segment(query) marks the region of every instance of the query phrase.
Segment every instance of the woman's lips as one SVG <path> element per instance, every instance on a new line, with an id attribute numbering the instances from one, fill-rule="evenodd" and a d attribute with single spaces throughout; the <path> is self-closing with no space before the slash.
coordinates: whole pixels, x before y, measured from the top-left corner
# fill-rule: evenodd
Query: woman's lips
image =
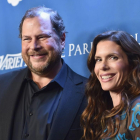
<path id="1" fill-rule="evenodd" d="M 104 74 L 100 75 L 102 81 L 105 82 L 112 80 L 116 74 Z"/>

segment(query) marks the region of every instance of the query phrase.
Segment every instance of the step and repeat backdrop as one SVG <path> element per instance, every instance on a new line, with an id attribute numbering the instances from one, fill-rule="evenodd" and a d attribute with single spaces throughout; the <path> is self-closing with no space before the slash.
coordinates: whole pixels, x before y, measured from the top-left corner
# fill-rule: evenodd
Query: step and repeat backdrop
<path id="1" fill-rule="evenodd" d="M 63 19 L 65 24 L 67 33 L 66 36 L 66 43 L 64 52 L 62 55 L 62 57 L 69 66 L 76 72 L 83 76 L 88 77 L 90 73 L 87 68 L 87 58 L 92 46 L 92 42 L 95 36 L 102 32 L 110 30 L 122 30 L 127 32 L 133 36 L 140 43 L 140 1 L 138 0 L 2 0 L 0 3 L 0 74 L 15 70 L 26 67 L 26 66 L 21 56 L 21 41 L 18 37 L 19 33 L 18 26 L 19 28 L 20 21 L 24 14 L 26 10 L 32 8 L 32 7 L 43 6 L 51 8 L 59 13 Z"/>

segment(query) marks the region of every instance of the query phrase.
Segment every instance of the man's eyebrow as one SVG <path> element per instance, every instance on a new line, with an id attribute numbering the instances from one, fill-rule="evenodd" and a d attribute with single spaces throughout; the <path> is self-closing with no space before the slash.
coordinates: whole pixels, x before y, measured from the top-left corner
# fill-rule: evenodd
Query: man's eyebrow
<path id="1" fill-rule="evenodd" d="M 46 36 L 51 36 L 51 33 L 42 33 L 37 35 L 37 36 L 48 35 Z"/>
<path id="2" fill-rule="evenodd" d="M 30 36 L 24 35 L 23 36 L 22 34 L 21 39 L 24 38 L 30 38 Z"/>
<path id="3" fill-rule="evenodd" d="M 30 37 L 26 35 L 22 35 L 22 37 Z"/>
<path id="4" fill-rule="evenodd" d="M 42 34 L 35 35 L 35 37 L 44 36 L 51 36 L 51 33 L 40 33 Z M 29 35 L 22 35 L 22 39 L 23 37 L 26 38 L 30 37 L 30 35 Z"/>

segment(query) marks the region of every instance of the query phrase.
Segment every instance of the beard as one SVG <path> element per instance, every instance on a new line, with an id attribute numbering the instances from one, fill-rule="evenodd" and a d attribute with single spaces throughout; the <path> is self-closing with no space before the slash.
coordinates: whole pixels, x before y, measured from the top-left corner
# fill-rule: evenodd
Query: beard
<path id="1" fill-rule="evenodd" d="M 22 53 L 22 57 L 24 61 L 30 70 L 32 72 L 38 75 L 47 75 L 45 74 L 50 73 L 54 66 L 58 64 L 60 62 L 62 51 L 59 47 L 57 50 L 53 50 L 49 51 L 45 50 L 41 50 L 37 51 L 33 50 L 25 54 Z M 33 55 L 41 55 L 41 54 L 45 55 L 45 58 L 44 59 L 40 59 L 35 62 L 31 62 L 30 57 Z M 43 61 L 43 64 L 41 65 L 38 64 L 41 62 Z M 35 67 L 34 63 L 38 63 L 37 67 L 36 65 Z"/>

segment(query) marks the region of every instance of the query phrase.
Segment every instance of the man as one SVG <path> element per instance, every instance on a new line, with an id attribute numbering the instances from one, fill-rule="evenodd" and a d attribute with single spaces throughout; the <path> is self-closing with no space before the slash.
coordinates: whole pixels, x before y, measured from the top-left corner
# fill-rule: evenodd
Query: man
<path id="1" fill-rule="evenodd" d="M 22 42 L 22 55 L 23 59 L 27 65 L 27 68 L 6 74 L 0 75 L 0 140 L 68 140 L 79 140 L 82 136 L 82 131 L 80 125 L 80 117 L 86 105 L 86 99 L 84 95 L 84 86 L 86 78 L 82 77 L 75 73 L 65 64 L 64 60 L 61 59 L 61 55 L 65 45 L 65 28 L 63 24 L 63 21 L 59 15 L 54 11 L 48 8 L 42 7 L 37 7 L 31 9 L 27 11 L 22 19 L 20 26 L 20 35 Z"/>

